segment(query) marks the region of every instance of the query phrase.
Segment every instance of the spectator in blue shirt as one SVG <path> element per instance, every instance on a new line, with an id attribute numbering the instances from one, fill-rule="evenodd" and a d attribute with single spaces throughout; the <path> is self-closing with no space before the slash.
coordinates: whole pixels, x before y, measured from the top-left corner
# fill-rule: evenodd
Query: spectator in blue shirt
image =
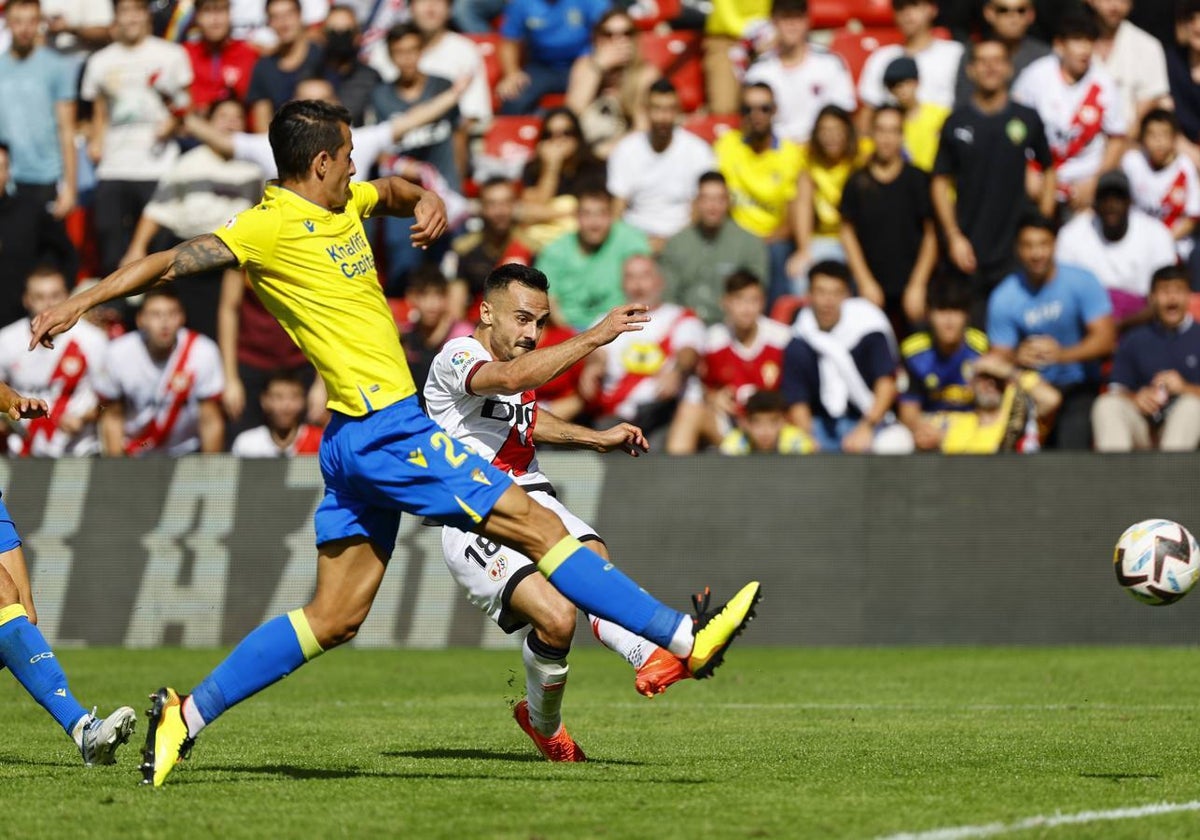
<path id="1" fill-rule="evenodd" d="M 1159 448 L 1164 451 L 1195 451 L 1200 444 L 1200 330 L 1189 313 L 1191 292 L 1188 272 L 1183 266 L 1167 266 L 1156 271 L 1151 279 L 1150 303 L 1154 319 L 1124 336 L 1116 355 L 1111 373 L 1109 391 L 1096 400 L 1092 415 L 1096 449 L 1102 452 L 1126 452 L 1135 449 Z"/>
<path id="2" fill-rule="evenodd" d="M 969 364 L 987 352 L 989 343 L 984 332 L 968 326 L 972 301 L 969 280 L 948 274 L 934 277 L 928 288 L 926 312 L 928 329 L 909 336 L 901 345 L 901 355 L 907 375 L 907 387 L 899 399 L 899 419 L 912 432 L 917 450 L 935 450 L 940 447 L 942 436 L 936 415 L 942 412 L 967 411 L 975 409 L 975 397 L 969 381 Z"/>
<path id="3" fill-rule="evenodd" d="M 503 38 L 499 50 L 502 76 L 495 89 L 503 102 L 501 114 L 526 114 L 535 111 L 543 95 L 566 92 L 571 67 L 576 58 L 590 52 L 592 28 L 610 8 L 610 0 L 511 0 L 506 7 L 500 33 Z M 522 45 L 527 53 L 523 69 L 521 62 Z"/>
<path id="4" fill-rule="evenodd" d="M 884 312 L 866 299 L 851 297 L 851 270 L 842 262 L 823 260 L 810 269 L 810 306 L 799 314 L 795 328 L 796 336 L 784 351 L 780 388 L 788 404 L 788 421 L 812 437 L 821 451 L 899 454 L 913 449 L 912 437 L 907 428 L 896 422 L 892 410 L 897 396 L 896 371 L 899 363 L 891 326 Z"/>
<path id="5" fill-rule="evenodd" d="M 0 140 L 8 146 L 11 156 L 11 174 L 16 189 L 41 207 L 51 206 L 54 219 L 62 220 L 75 205 L 77 192 L 75 134 L 75 70 L 70 62 L 51 49 L 38 45 L 43 20 L 38 0 L 9 0 L 4 14 L 12 40 L 11 49 L 0 57 Z"/>
<path id="6" fill-rule="evenodd" d="M 1099 385 L 1099 363 L 1114 351 L 1117 338 L 1109 295 L 1092 273 L 1074 266 L 1056 264 L 1054 257 L 1056 238 L 1052 223 L 1043 216 L 1032 214 L 1023 218 L 1018 229 L 1016 248 L 1019 270 L 1005 278 L 989 297 L 987 326 L 988 338 L 994 348 L 1023 368 L 1033 369 L 1062 392 L 1063 401 L 1049 445 L 1062 449 L 1090 449 L 1090 413 Z"/>

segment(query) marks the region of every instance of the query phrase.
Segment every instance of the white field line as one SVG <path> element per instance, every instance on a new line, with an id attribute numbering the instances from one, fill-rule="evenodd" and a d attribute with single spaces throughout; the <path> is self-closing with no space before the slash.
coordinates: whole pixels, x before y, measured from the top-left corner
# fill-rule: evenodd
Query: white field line
<path id="1" fill-rule="evenodd" d="M 1200 800 L 1180 803 L 1162 803 L 1101 811 L 1087 811 L 1071 814 L 1042 815 L 1025 818 L 1011 823 L 993 823 L 982 825 L 949 827 L 927 831 L 889 835 L 881 840 L 970 840 L 974 838 L 985 838 L 1034 829 L 1041 829 L 1096 822 L 1137 819 L 1187 811 L 1200 811 Z"/>

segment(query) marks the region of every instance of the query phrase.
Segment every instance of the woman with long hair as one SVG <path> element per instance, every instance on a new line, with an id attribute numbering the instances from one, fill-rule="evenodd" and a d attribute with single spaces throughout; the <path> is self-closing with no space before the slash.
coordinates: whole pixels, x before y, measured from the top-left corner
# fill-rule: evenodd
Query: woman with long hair
<path id="1" fill-rule="evenodd" d="M 574 229 L 577 197 L 581 188 L 596 183 L 603 185 L 606 179 L 606 168 L 603 161 L 598 160 L 584 141 L 579 120 L 569 108 L 562 107 L 550 110 L 544 119 L 533 159 L 526 165 L 522 179 L 525 186 L 519 210 L 520 222 L 527 225 L 526 233 L 540 247 L 562 234 Z"/>

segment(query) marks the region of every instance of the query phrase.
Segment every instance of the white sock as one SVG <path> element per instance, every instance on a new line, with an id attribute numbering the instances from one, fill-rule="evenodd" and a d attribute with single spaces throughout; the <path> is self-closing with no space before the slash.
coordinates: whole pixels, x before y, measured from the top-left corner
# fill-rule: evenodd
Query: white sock
<path id="1" fill-rule="evenodd" d="M 550 647 L 536 637 L 536 631 L 531 630 L 526 637 L 522 652 L 526 675 L 526 691 L 531 725 L 543 736 L 552 737 L 561 727 L 561 703 L 568 675 L 568 665 L 565 658 L 568 651 Z"/>
<path id="2" fill-rule="evenodd" d="M 72 730 L 71 736 L 78 748 L 82 749 L 83 737 L 83 733 L 86 726 L 95 719 L 94 712 L 89 714 L 85 714 L 75 725 Z"/>
<path id="3" fill-rule="evenodd" d="M 667 649 L 677 657 L 686 658 L 691 654 L 694 646 L 694 637 L 693 632 L 694 622 L 686 616 L 676 629 Z"/>
<path id="4" fill-rule="evenodd" d="M 181 713 L 188 730 L 189 737 L 195 738 L 206 725 L 206 722 L 201 715 L 190 695 L 183 699 L 181 706 Z"/>
<path id="5" fill-rule="evenodd" d="M 658 645 L 608 621 L 589 614 L 589 619 L 594 635 L 601 643 L 627 660 L 635 670 L 640 668 L 658 647 Z"/>

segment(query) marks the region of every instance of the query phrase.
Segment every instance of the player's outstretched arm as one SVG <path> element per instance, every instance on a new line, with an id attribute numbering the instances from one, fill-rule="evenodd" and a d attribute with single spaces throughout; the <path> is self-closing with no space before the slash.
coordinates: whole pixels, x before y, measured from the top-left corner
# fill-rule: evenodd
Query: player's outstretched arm
<path id="1" fill-rule="evenodd" d="M 27 419 L 44 416 L 49 413 L 49 407 L 45 400 L 21 395 L 5 383 L 0 382 L 0 414 L 6 415 L 13 420 Z"/>
<path id="2" fill-rule="evenodd" d="M 415 217 L 416 221 L 410 228 L 413 246 L 424 249 L 446 232 L 448 225 L 445 207 L 440 196 L 398 176 L 390 176 L 371 181 L 379 196 L 377 210 L 385 215 L 404 217 Z"/>
<path id="3" fill-rule="evenodd" d="M 476 395 L 516 395 L 542 386 L 562 373 L 594 350 L 611 342 L 622 333 L 643 330 L 643 324 L 649 321 L 648 308 L 645 304 L 623 304 L 614 308 L 597 324 L 561 343 L 531 351 L 509 361 L 490 361 L 483 364 L 470 380 L 470 390 Z"/>
<path id="4" fill-rule="evenodd" d="M 37 316 L 32 323 L 31 351 L 39 342 L 51 348 L 53 337 L 67 331 L 91 308 L 117 298 L 138 294 L 162 282 L 189 275 L 200 274 L 236 266 L 237 258 L 225 243 L 213 234 L 204 234 L 169 250 L 155 253 L 122 267 L 91 288 L 75 294 L 63 302 Z"/>
<path id="5" fill-rule="evenodd" d="M 634 457 L 649 451 L 649 445 L 640 427 L 625 423 L 620 423 L 607 430 L 599 431 L 566 421 L 550 412 L 540 408 L 533 435 L 535 444 L 544 443 L 605 453 L 619 449 Z"/>

